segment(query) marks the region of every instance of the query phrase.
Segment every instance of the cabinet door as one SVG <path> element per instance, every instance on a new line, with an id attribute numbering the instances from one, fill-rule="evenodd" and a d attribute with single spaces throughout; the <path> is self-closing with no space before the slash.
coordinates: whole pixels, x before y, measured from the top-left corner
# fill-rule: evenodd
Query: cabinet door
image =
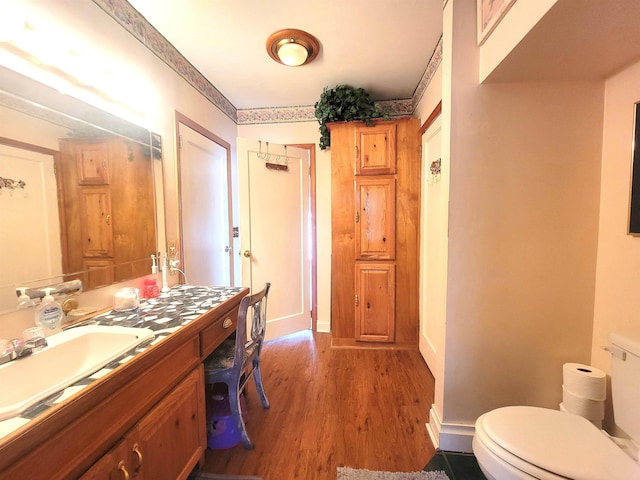
<path id="1" fill-rule="evenodd" d="M 164 479 L 185 479 L 203 456 L 206 448 L 206 417 L 204 403 L 204 375 L 201 364 L 148 414 L 141 420 L 133 431 L 127 436 L 131 442 L 137 444 L 140 452 L 139 478 L 151 480 Z M 134 470 L 139 466 L 133 465 Z"/>
<path id="2" fill-rule="evenodd" d="M 76 145 L 76 153 L 78 172 L 78 185 L 105 185 L 109 184 L 109 149 L 108 142 L 101 142 L 91 143 L 80 143 Z"/>
<path id="3" fill-rule="evenodd" d="M 87 187 L 80 190 L 80 214 L 83 255 L 85 257 L 113 257 L 113 236 L 111 212 L 111 204 L 110 189 L 107 187 Z"/>
<path id="4" fill-rule="evenodd" d="M 83 276 L 83 288 L 86 290 L 106 286 L 113 284 L 115 280 L 114 273 L 114 262 L 110 259 L 88 259 L 83 262 L 85 272 Z"/>
<path id="5" fill-rule="evenodd" d="M 355 201 L 356 209 L 355 248 L 356 259 L 381 259 L 390 260 L 395 258 L 395 236 L 396 231 L 395 200 L 395 179 L 390 176 L 378 176 L 374 177 L 356 177 L 356 197 Z"/>
<path id="6" fill-rule="evenodd" d="M 122 440 L 89 469 L 79 480 L 122 480 L 131 477 L 134 472 L 131 471 L 130 450 L 130 446 L 126 440 Z"/>
<path id="7" fill-rule="evenodd" d="M 355 175 L 373 175 L 396 174 L 396 123 L 382 123 L 370 127 L 364 126 L 359 126 L 355 128 L 356 142 L 356 162 Z"/>
<path id="8" fill-rule="evenodd" d="M 393 342 L 395 338 L 395 265 L 391 263 L 363 262 L 356 264 L 355 273 L 356 303 L 355 328 L 355 339 L 359 341 L 380 342 Z"/>
<path id="9" fill-rule="evenodd" d="M 206 446 L 206 419 L 204 403 L 204 378 L 202 364 L 179 384 L 144 417 L 140 421 L 122 440 L 98 461 L 82 476 L 81 480 L 125 479 L 129 478 L 138 480 L 185 479 L 203 457 Z"/>

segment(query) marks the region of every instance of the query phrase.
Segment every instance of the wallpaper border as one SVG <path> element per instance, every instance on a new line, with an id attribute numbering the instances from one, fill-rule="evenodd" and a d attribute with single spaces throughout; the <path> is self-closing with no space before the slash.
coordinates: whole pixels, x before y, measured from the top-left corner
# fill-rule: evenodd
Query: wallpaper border
<path id="1" fill-rule="evenodd" d="M 99 7 L 146 47 L 238 125 L 250 124 L 287 123 L 316 121 L 313 105 L 246 109 L 239 110 L 210 82 L 163 36 L 130 4 L 125 0 L 91 0 Z M 442 36 L 439 41 L 411 98 L 377 102 L 392 116 L 412 115 L 428 86 L 442 60 Z"/>

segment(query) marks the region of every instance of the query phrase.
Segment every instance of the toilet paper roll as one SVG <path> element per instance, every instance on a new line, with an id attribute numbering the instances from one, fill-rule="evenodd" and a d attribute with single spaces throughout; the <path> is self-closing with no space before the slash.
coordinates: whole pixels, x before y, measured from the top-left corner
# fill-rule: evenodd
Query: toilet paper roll
<path id="1" fill-rule="evenodd" d="M 604 417 L 604 401 L 600 400 L 595 400 L 581 397 L 575 394 L 563 386 L 563 400 L 562 404 L 567 412 L 579 415 L 591 421 L 601 421 Z"/>
<path id="2" fill-rule="evenodd" d="M 602 429 L 602 420 L 590 420 L 591 423 L 595 425 L 598 429 Z M 560 403 L 559 406 L 560 411 L 564 412 L 568 414 L 575 415 L 567 410 L 563 404 L 564 403 Z"/>
<path id="3" fill-rule="evenodd" d="M 596 368 L 587 365 L 575 363 L 567 363 L 563 365 L 563 386 L 565 387 L 576 396 L 589 399 L 603 401 L 606 399 L 606 374 L 602 371 Z"/>

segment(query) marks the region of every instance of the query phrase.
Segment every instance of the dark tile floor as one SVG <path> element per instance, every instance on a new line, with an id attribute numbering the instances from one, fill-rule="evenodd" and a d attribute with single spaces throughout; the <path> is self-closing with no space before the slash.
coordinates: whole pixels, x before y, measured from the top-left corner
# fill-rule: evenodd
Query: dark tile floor
<path id="1" fill-rule="evenodd" d="M 433 471 L 440 470 L 445 472 L 448 476 L 450 480 L 487 480 L 481 471 L 474 454 L 437 450 L 433 458 L 424 469 L 426 471 Z"/>

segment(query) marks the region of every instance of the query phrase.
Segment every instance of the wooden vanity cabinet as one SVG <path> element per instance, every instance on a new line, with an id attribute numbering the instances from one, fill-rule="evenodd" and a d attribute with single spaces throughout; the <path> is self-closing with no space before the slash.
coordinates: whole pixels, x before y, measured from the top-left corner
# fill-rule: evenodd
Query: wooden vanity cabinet
<path id="1" fill-rule="evenodd" d="M 107 479 L 154 479 L 185 479 L 198 464 L 203 462 L 207 445 L 204 377 L 201 344 L 211 351 L 236 329 L 238 304 L 250 290 L 243 289 L 238 293 L 172 334 L 160 343 L 152 346 L 115 370 L 91 384 L 73 397 L 44 413 L 29 424 L 0 441 L 0 478 L 28 478 L 32 480 Z M 230 322 L 232 326 L 225 329 L 221 326 Z"/>
<path id="2" fill-rule="evenodd" d="M 137 424 L 113 449 L 106 454 L 87 472 L 82 476 L 82 480 L 96 479 L 121 479 L 129 477 L 139 479 L 186 478 L 203 453 L 203 442 L 206 446 L 205 418 L 203 414 L 204 386 L 202 366 L 194 370 L 147 414 Z"/>

